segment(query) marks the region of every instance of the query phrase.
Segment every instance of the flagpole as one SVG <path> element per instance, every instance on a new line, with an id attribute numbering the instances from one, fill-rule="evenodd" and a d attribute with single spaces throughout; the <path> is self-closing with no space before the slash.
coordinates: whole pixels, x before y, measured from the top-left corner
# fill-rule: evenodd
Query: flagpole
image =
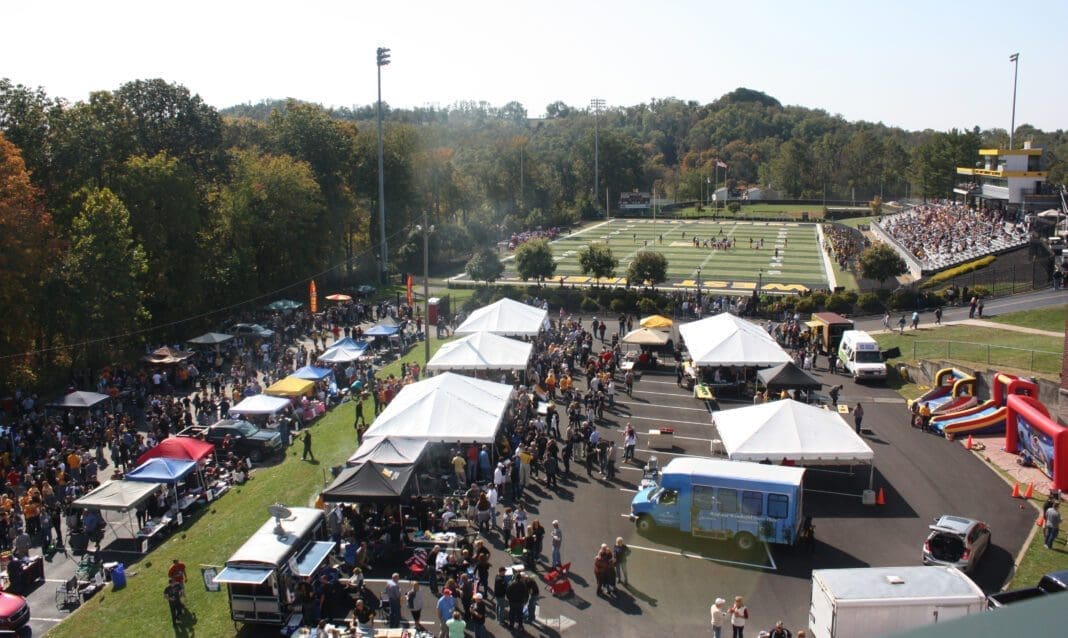
<path id="1" fill-rule="evenodd" d="M 1012 109 L 1010 135 L 1009 146 L 1009 150 L 1013 149 L 1015 126 L 1015 119 L 1016 99 L 1017 87 L 1018 65 L 1019 53 L 1013 53 L 1009 59 L 1014 65 L 1014 79 L 1013 90 Z"/>

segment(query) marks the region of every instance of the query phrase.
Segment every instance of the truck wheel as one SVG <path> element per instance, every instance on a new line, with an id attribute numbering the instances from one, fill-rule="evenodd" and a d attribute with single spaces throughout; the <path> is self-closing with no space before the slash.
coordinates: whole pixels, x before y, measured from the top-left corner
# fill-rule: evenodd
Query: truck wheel
<path id="1" fill-rule="evenodd" d="M 652 531 L 655 525 L 653 519 L 647 515 L 641 515 L 636 522 L 636 527 L 639 532 L 644 533 Z"/>
<path id="2" fill-rule="evenodd" d="M 743 532 L 735 536 L 735 541 L 740 550 L 747 551 L 752 550 L 756 543 L 756 539 L 751 534 Z"/>
<path id="3" fill-rule="evenodd" d="M 249 459 L 254 463 L 259 463 L 262 459 L 262 452 L 258 449 L 252 449 L 249 454 Z"/>

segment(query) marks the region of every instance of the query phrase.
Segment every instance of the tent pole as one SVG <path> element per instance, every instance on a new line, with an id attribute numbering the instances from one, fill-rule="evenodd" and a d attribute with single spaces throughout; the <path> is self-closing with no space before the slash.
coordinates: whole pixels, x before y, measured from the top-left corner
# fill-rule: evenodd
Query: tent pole
<path id="1" fill-rule="evenodd" d="M 869 490 L 873 490 L 874 472 L 874 461 L 872 460 L 869 465 L 870 470 L 869 473 Z"/>

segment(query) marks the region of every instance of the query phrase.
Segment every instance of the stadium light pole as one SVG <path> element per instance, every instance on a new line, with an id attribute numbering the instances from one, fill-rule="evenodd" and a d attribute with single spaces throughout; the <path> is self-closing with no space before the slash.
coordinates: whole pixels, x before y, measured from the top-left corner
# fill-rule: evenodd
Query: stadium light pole
<path id="1" fill-rule="evenodd" d="M 384 161 L 382 129 L 381 67 L 390 64 L 390 48 L 378 47 L 376 52 L 377 68 L 377 90 L 378 94 L 377 109 L 378 180 L 379 219 L 380 241 L 380 283 L 384 284 L 388 282 L 387 248 L 385 221 L 384 182 Z"/>
<path id="2" fill-rule="evenodd" d="M 424 305 L 423 315 L 424 317 L 424 344 L 425 362 L 430 362 L 430 335 L 429 312 L 429 290 L 428 285 L 429 277 L 428 258 L 429 234 L 431 230 L 429 225 L 428 212 L 428 207 L 424 207 L 423 220 L 423 283 Z"/>
<path id="3" fill-rule="evenodd" d="M 595 125 L 595 154 L 594 158 L 595 164 L 594 186 L 593 190 L 594 196 L 594 203 L 599 208 L 599 120 L 599 116 L 602 110 L 605 106 L 605 100 L 598 98 L 591 99 L 590 105 L 594 115 Z"/>
<path id="4" fill-rule="evenodd" d="M 1013 149 L 1015 125 L 1015 116 L 1016 100 L 1017 86 L 1018 66 L 1019 52 L 1009 55 L 1009 60 L 1014 64 L 1014 77 L 1013 90 L 1012 109 L 1010 131 L 1009 150 Z"/>

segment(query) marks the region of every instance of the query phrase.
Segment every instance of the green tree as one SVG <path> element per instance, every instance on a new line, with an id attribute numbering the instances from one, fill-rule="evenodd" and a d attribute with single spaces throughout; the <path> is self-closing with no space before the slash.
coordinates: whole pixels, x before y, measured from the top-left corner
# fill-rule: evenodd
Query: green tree
<path id="1" fill-rule="evenodd" d="M 122 352 L 123 340 L 103 338 L 125 334 L 140 327 L 148 318 L 143 302 L 143 282 L 148 268 L 144 250 L 135 240 L 128 211 L 120 199 L 109 189 L 91 189 L 86 193 L 81 209 L 71 224 L 68 251 L 62 258 L 59 270 L 65 294 L 60 306 L 67 311 L 64 318 L 72 343 L 90 342 L 84 349 L 75 352 L 74 359 L 92 367 L 111 360 Z"/>
<path id="2" fill-rule="evenodd" d="M 810 169 L 811 163 L 807 147 L 802 141 L 790 140 L 783 144 L 771 163 L 771 185 L 786 197 L 795 199 L 801 197 L 804 192 L 811 187 Z"/>
<path id="3" fill-rule="evenodd" d="M 118 178 L 116 190 L 128 210 L 135 240 L 144 248 L 148 269 L 145 281 L 145 305 L 155 321 L 166 322 L 181 318 L 199 309 L 200 287 L 199 260 L 194 258 L 198 251 L 197 237 L 200 230 L 200 201 L 193 169 L 162 152 L 152 157 L 135 156 L 126 161 Z"/>
<path id="4" fill-rule="evenodd" d="M 583 274 L 597 278 L 605 278 L 614 277 L 615 271 L 619 264 L 619 260 L 614 255 L 610 247 L 605 244 L 594 243 L 588 245 L 579 252 L 579 265 Z"/>
<path id="5" fill-rule="evenodd" d="M 534 278 L 540 282 L 547 278 L 552 277 L 556 270 L 557 265 L 553 258 L 552 250 L 547 239 L 535 239 L 522 244 L 515 250 L 515 262 L 518 273 L 524 281 Z"/>
<path id="6" fill-rule="evenodd" d="M 872 245 L 863 251 L 859 257 L 860 270 L 863 277 L 879 281 L 881 287 L 887 279 L 905 274 L 908 270 L 906 262 L 890 245 L 880 242 Z"/>
<path id="7" fill-rule="evenodd" d="M 477 252 L 467 263 L 465 269 L 469 276 L 476 281 L 483 281 L 489 283 L 496 281 L 500 277 L 504 270 L 504 266 L 501 262 L 495 250 L 491 248 L 483 248 Z"/>
<path id="8" fill-rule="evenodd" d="M 640 251 L 628 266 L 627 276 L 630 283 L 641 285 L 648 281 L 650 285 L 655 286 L 665 281 L 667 277 L 668 263 L 667 258 L 661 253 L 653 251 Z"/>

